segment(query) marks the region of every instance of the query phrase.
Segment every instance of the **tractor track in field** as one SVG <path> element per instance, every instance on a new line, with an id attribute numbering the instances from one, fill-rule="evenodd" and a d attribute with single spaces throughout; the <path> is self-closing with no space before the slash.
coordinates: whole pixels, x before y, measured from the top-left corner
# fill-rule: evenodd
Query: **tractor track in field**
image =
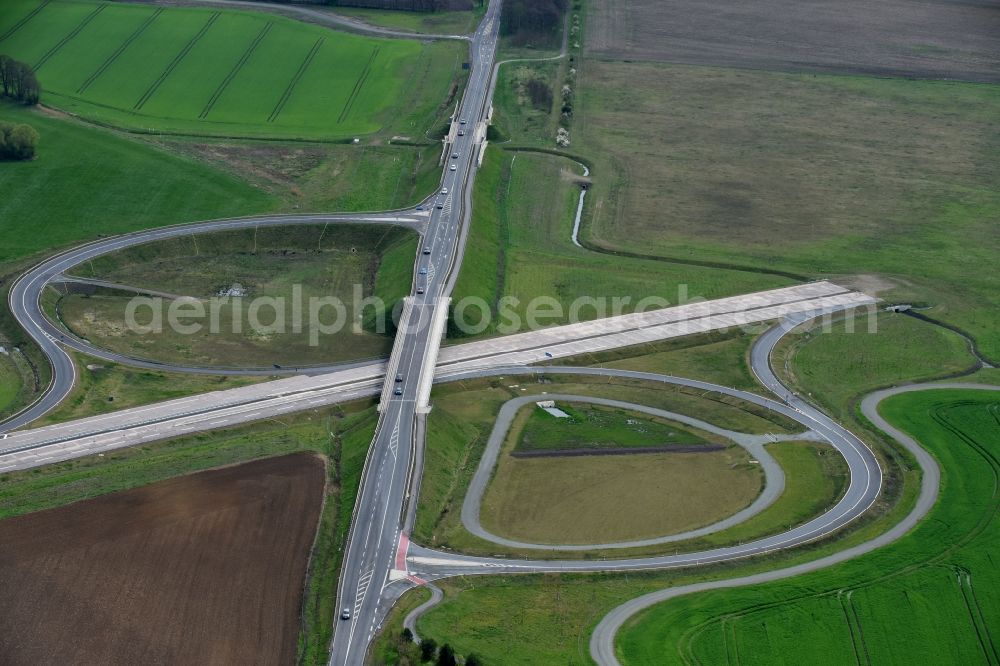
<path id="1" fill-rule="evenodd" d="M 274 21 L 269 21 L 261 30 L 249 45 L 240 58 L 220 84 L 212 95 L 199 115 L 199 119 L 205 119 L 212 110 L 219 99 L 231 83 L 250 59 L 260 44 L 267 36 L 274 25 Z"/>
<path id="2" fill-rule="evenodd" d="M 79 24 L 46 52 L 34 65 L 34 70 L 38 70 L 55 55 L 67 44 L 71 41 L 90 23 L 107 8 L 107 4 L 102 4 L 81 20 Z"/>
<path id="3" fill-rule="evenodd" d="M 156 9 L 132 34 L 128 36 L 122 44 L 83 82 L 76 92 L 79 94 L 83 93 L 91 85 L 126 51 L 128 47 L 147 30 L 165 10 L 161 7 Z"/>
<path id="4" fill-rule="evenodd" d="M 41 4 L 24 17 L 13 26 L 0 36 L 0 42 L 4 41 L 13 35 L 17 32 L 48 5 L 51 3 L 51 0 L 44 0 Z"/>
<path id="5" fill-rule="evenodd" d="M 180 63 L 204 36 L 220 17 L 223 12 L 214 12 L 208 19 L 205 24 L 188 42 L 167 66 L 157 79 L 146 90 L 133 107 L 133 110 L 139 111 L 154 94 Z"/>
<path id="6" fill-rule="evenodd" d="M 380 46 L 374 47 L 371 55 L 364 69 L 356 82 L 351 94 L 345 104 L 338 118 L 337 123 L 339 124 L 343 122 L 349 114 L 353 106 L 371 71 L 372 65 L 380 51 Z"/>
<path id="7" fill-rule="evenodd" d="M 325 40 L 323 37 L 319 37 L 308 53 L 297 71 L 290 81 L 267 120 L 268 123 L 274 122 L 280 114 L 293 93 L 293 91 L 306 71 L 309 67 Z"/>

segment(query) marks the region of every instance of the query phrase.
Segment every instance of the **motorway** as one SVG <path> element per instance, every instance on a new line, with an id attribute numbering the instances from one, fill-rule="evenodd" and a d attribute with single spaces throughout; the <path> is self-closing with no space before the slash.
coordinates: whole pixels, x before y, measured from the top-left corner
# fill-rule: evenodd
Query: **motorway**
<path id="1" fill-rule="evenodd" d="M 98 450 L 244 422 L 381 392 L 379 424 L 365 463 L 339 579 L 336 609 L 347 609 L 350 617 L 335 624 L 329 664 L 336 666 L 360 664 L 378 627 L 401 592 L 421 582 L 454 575 L 554 571 L 629 570 L 691 566 L 748 557 L 824 538 L 857 518 L 873 503 L 881 488 L 881 472 L 873 454 L 857 437 L 785 389 L 770 370 L 768 355 L 785 330 L 772 328 L 751 351 L 751 366 L 764 386 L 787 399 L 787 404 L 753 394 L 695 380 L 608 369 L 525 367 L 530 363 L 658 340 L 699 331 L 790 317 L 795 321 L 824 312 L 873 303 L 870 298 L 824 282 L 739 297 L 594 322 L 439 349 L 451 291 L 458 274 L 469 224 L 475 167 L 491 102 L 500 0 L 493 0 L 470 43 L 471 69 L 468 85 L 458 110 L 451 134 L 454 140 L 439 193 L 429 200 L 430 209 L 368 214 L 258 218 L 201 223 L 201 231 L 269 224 L 344 222 L 402 224 L 420 230 L 428 253 L 417 256 L 418 272 L 388 361 L 361 364 L 317 377 L 296 377 L 244 388 L 234 402 L 230 392 L 220 392 L 51 427 L 14 433 L 4 440 L 0 461 L 19 459 L 25 468 Z M 508 375 L 513 373 L 616 376 L 692 387 L 741 398 L 789 416 L 830 443 L 846 458 L 852 477 L 844 497 L 826 513 L 785 533 L 734 546 L 681 555 L 601 561 L 513 560 L 462 556 L 410 545 L 408 537 L 419 481 L 431 384 L 436 380 Z M 19 280 L 10 291 L 10 308 L 53 363 L 53 383 L 44 398 L 14 420 L 14 426 L 28 422 L 60 402 L 75 380 L 75 369 L 63 346 L 94 352 L 86 343 L 67 336 L 44 318 L 37 301 L 43 287 L 80 261 L 138 243 L 200 231 L 197 223 L 97 241 L 42 262 Z"/>
<path id="2" fill-rule="evenodd" d="M 448 166 L 424 236 L 421 259 L 416 288 L 409 307 L 404 310 L 388 365 L 387 384 L 398 375 L 400 396 L 384 391 L 376 434 L 364 466 L 339 581 L 337 609 L 347 609 L 351 617 L 335 624 L 329 663 L 333 666 L 362 664 L 369 645 L 382 620 L 403 589 L 391 579 L 411 484 L 421 470 L 412 468 L 415 450 L 423 447 L 424 420 L 449 302 L 448 296 L 457 277 L 471 212 L 471 199 L 480 140 L 485 139 L 483 125 L 491 110 L 493 61 L 499 33 L 500 0 L 492 0 L 472 40 L 470 72 L 466 91 L 456 114 L 460 130 L 453 129 L 454 144 L 445 148 L 458 155 L 457 159 L 446 159 Z"/>

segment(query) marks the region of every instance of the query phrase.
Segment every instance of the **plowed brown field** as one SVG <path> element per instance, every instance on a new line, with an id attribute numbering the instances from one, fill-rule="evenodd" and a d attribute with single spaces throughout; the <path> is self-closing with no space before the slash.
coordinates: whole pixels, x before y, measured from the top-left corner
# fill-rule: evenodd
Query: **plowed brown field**
<path id="1" fill-rule="evenodd" d="M 323 460 L 311 454 L 294 454 L 186 476 L 0 522 L 0 662 L 6 665 L 71 664 L 286 664 L 294 662 L 302 591 L 310 550 L 321 507 L 325 476 Z"/>
<path id="2" fill-rule="evenodd" d="M 675 63 L 745 67 L 783 71 L 807 71 L 955 79 L 1000 83 L 1000 19 L 996 3 L 983 0 L 960 1 L 944 0 L 840 0 L 836 2 L 816 2 L 797 0 L 716 0 L 594 0 L 585 40 L 588 53 L 605 58 L 661 61 Z"/>

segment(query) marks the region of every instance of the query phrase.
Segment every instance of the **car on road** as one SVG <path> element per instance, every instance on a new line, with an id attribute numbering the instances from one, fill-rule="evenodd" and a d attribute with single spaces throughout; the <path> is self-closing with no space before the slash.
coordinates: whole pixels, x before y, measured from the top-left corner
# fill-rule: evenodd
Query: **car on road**
<path id="1" fill-rule="evenodd" d="M 443 209 L 444 205 L 440 202 L 436 204 L 436 209 Z"/>
<path id="2" fill-rule="evenodd" d="M 457 170 L 457 166 L 454 164 L 453 163 L 450 167 L 451 172 L 452 171 L 456 171 Z"/>
<path id="3" fill-rule="evenodd" d="M 400 396 L 403 395 L 403 390 L 401 387 L 397 387 L 394 391 L 394 395 Z"/>
<path id="4" fill-rule="evenodd" d="M 342 620 L 349 620 L 351 617 L 351 610 L 348 608 L 344 608 L 341 613 L 340 616 Z"/>
<path id="5" fill-rule="evenodd" d="M 451 156 L 453 160 L 454 159 L 458 159 L 460 155 L 458 152 L 453 152 Z"/>
<path id="6" fill-rule="evenodd" d="M 423 250 L 423 254 L 426 255 L 430 255 L 431 253 L 431 248 L 428 246 L 424 246 Z"/>
<path id="7" fill-rule="evenodd" d="M 460 124 L 462 125 L 466 125 L 467 124 L 467 120 L 463 118 L 463 119 L 460 120 Z"/>
<path id="8" fill-rule="evenodd" d="M 429 272 L 428 271 L 426 267 L 421 267 L 419 270 L 419 274 L 421 275 L 425 275 Z"/>
<path id="9" fill-rule="evenodd" d="M 397 374 L 395 380 L 396 383 L 400 383 L 403 382 L 403 375 L 401 374 Z"/>
<path id="10" fill-rule="evenodd" d="M 458 132 L 458 136 L 465 136 L 465 131 L 461 129 Z"/>
<path id="11" fill-rule="evenodd" d="M 447 195 L 448 193 L 448 189 L 447 187 L 443 187 L 441 191 L 442 196 L 443 195 Z"/>
<path id="12" fill-rule="evenodd" d="M 425 291 L 424 287 L 418 287 L 416 291 L 417 295 L 421 295 L 425 293 Z"/>

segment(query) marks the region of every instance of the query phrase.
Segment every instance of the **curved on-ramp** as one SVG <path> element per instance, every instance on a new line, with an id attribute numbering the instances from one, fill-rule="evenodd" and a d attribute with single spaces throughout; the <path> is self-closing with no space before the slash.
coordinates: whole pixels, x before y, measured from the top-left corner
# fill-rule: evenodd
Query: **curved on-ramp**
<path id="1" fill-rule="evenodd" d="M 271 226 L 330 224 L 384 224 L 408 227 L 421 234 L 426 221 L 411 209 L 382 213 L 276 215 L 222 219 L 153 228 L 101 239 L 72 248 L 42 261 L 21 275 L 13 284 L 8 294 L 8 304 L 11 312 L 50 362 L 52 377 L 49 386 L 35 401 L 2 423 L 0 430 L 12 430 L 32 422 L 58 405 L 71 391 L 76 379 L 76 367 L 66 348 L 110 362 L 153 370 L 202 374 L 274 375 L 287 374 L 313 374 L 350 367 L 352 363 L 323 367 L 242 369 L 213 367 L 192 367 L 158 362 L 121 355 L 100 348 L 63 330 L 48 319 L 41 306 L 41 296 L 46 286 L 80 264 L 106 254 L 146 243 L 188 235 Z"/>
<path id="2" fill-rule="evenodd" d="M 507 401 L 501 406 L 478 467 L 471 481 L 462 506 L 461 521 L 468 532 L 482 539 L 513 548 L 559 551 L 584 551 L 641 547 L 676 542 L 711 534 L 741 523 L 762 512 L 778 498 L 784 489 L 784 472 L 764 446 L 764 441 L 771 441 L 765 436 L 756 436 L 727 430 L 688 416 L 635 403 L 589 396 L 547 393 L 542 395 L 519 396 Z M 483 527 L 480 520 L 482 500 L 498 460 L 506 436 L 518 411 L 525 406 L 542 399 L 593 404 L 630 410 L 686 424 L 724 437 L 744 448 L 751 456 L 759 461 L 764 474 L 764 487 L 752 503 L 734 514 L 708 525 L 678 533 L 645 539 L 593 544 L 543 544 L 523 542 L 494 534 Z"/>
<path id="3" fill-rule="evenodd" d="M 863 399 L 861 408 L 866 417 L 880 429 L 887 433 L 915 457 L 923 473 L 921 488 L 916 504 L 906 517 L 886 532 L 868 541 L 826 557 L 794 566 L 744 577 L 679 586 L 650 593 L 629 601 L 610 611 L 595 628 L 590 641 L 590 655 L 600 666 L 621 666 L 614 649 L 614 638 L 623 624 L 636 614 L 656 604 L 678 597 L 703 591 L 752 585 L 784 579 L 825 568 L 857 557 L 894 542 L 912 529 L 930 511 L 936 500 L 940 482 L 940 470 L 934 458 L 911 437 L 888 423 L 877 411 L 878 403 L 891 396 L 908 392 L 949 389 L 971 389 L 1000 391 L 1000 386 L 963 383 L 945 383 L 897 387 L 874 392 Z"/>

